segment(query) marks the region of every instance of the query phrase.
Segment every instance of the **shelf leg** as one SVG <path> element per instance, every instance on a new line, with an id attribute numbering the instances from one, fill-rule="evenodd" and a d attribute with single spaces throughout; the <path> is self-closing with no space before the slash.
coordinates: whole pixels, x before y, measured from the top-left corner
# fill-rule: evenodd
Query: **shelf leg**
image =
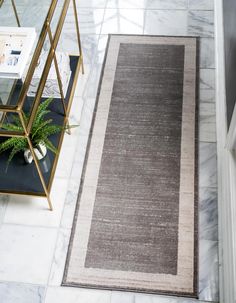
<path id="1" fill-rule="evenodd" d="M 34 160 L 39 176 L 45 193 L 48 201 L 49 208 L 52 212 L 53 209 L 49 193 L 47 189 L 47 187 L 44 180 L 42 173 L 40 168 L 39 163 L 34 151 L 33 146 L 29 137 L 28 135 L 27 138 L 30 150 Z"/>
<path id="2" fill-rule="evenodd" d="M 82 74 L 84 74 L 84 69 L 83 56 L 82 47 L 80 39 L 80 35 L 79 24 L 78 17 L 77 13 L 76 0 L 73 0 L 73 5 L 75 21 L 77 36 L 78 43 L 80 55 L 81 61 L 82 70 Z"/>
<path id="3" fill-rule="evenodd" d="M 52 204 L 50 199 L 50 195 L 47 189 L 47 187 L 45 183 L 43 175 L 40 168 L 39 163 L 34 151 L 32 143 L 29 137 L 29 133 L 27 131 L 25 123 L 22 112 L 19 112 L 19 117 L 21 121 L 23 128 L 25 132 L 25 136 L 26 136 L 28 142 L 29 148 L 33 157 L 39 176 L 41 182 L 45 193 L 48 201 L 49 208 L 52 212 L 53 209 Z"/>
<path id="4" fill-rule="evenodd" d="M 22 26 L 20 24 L 19 18 L 16 7 L 14 0 L 11 0 L 12 5 L 15 16 L 17 23 L 18 27 Z"/>
<path id="5" fill-rule="evenodd" d="M 53 211 L 53 208 L 51 200 L 49 194 L 47 197 L 49 208 L 50 211 Z"/>

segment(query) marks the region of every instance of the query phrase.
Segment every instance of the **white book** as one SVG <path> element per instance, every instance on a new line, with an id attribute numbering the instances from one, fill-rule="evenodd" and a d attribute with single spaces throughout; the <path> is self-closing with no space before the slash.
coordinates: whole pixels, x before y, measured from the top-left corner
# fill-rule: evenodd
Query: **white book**
<path id="1" fill-rule="evenodd" d="M 17 79 L 21 78 L 23 74 L 30 56 L 36 37 L 36 33 L 35 28 L 21 27 L 0 27 L 0 78 L 10 78 Z"/>

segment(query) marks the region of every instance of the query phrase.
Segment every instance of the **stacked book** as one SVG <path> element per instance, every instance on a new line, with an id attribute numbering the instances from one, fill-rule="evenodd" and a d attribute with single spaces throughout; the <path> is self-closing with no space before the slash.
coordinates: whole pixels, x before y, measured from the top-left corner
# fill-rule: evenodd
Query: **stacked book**
<path id="1" fill-rule="evenodd" d="M 17 79 L 21 78 L 26 68 L 28 62 L 30 58 L 31 51 L 35 41 L 36 35 L 35 28 L 17 27 L 0 27 L 0 78 L 6 78 Z"/>
<path id="2" fill-rule="evenodd" d="M 61 81 L 63 92 L 64 98 L 66 95 L 71 75 L 70 62 L 69 55 L 66 53 L 57 51 L 56 54 L 57 62 Z M 59 88 L 58 79 L 54 62 L 54 60 L 50 69 L 44 89 L 42 97 L 46 98 L 50 97 L 57 98 L 61 98 L 60 90 Z M 43 51 L 41 55 L 37 66 L 35 70 L 33 78 L 30 84 L 29 89 L 27 95 L 30 96 L 35 96 L 38 86 L 40 80 L 44 69 L 46 60 L 49 52 Z"/>

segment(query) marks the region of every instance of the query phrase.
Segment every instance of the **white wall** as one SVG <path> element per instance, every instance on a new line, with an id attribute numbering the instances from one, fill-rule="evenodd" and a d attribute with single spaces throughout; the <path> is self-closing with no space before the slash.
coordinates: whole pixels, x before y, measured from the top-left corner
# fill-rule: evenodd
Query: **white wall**
<path id="1" fill-rule="evenodd" d="M 231 152 L 226 148 L 227 136 L 226 104 L 225 99 L 225 77 L 224 50 L 223 27 L 223 18 L 222 1 L 226 0 L 215 0 L 215 4 L 216 48 L 216 113 L 217 135 L 218 176 L 218 196 L 219 218 L 219 247 L 220 269 L 220 302 L 225 303 L 236 303 L 236 158 L 233 152 Z"/>

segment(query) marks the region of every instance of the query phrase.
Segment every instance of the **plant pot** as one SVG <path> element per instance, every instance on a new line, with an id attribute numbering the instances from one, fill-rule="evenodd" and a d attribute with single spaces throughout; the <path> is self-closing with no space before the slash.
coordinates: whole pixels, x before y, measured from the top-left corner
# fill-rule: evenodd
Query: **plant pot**
<path id="1" fill-rule="evenodd" d="M 41 143 L 39 143 L 39 145 L 34 148 L 34 151 L 37 159 L 39 160 L 43 159 L 46 155 L 47 153 L 47 149 L 45 145 Z M 24 158 L 27 164 L 28 162 L 28 164 L 32 163 L 33 159 L 33 157 L 31 153 L 30 149 L 26 149 L 24 152 Z"/>

